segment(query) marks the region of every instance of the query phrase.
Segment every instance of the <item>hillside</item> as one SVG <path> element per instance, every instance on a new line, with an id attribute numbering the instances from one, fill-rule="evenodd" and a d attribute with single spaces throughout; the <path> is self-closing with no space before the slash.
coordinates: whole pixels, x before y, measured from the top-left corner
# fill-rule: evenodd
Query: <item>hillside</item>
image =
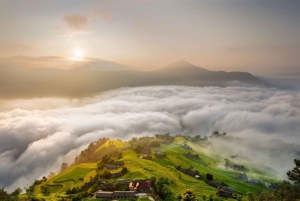
<path id="1" fill-rule="evenodd" d="M 79 97 L 92 96 L 105 91 L 125 87 L 169 85 L 202 86 L 218 86 L 223 87 L 231 85 L 239 85 L 243 84 L 254 85 L 261 85 L 268 86 L 267 83 L 254 76 L 249 73 L 243 72 L 234 72 L 210 71 L 193 65 L 185 61 L 181 60 L 163 68 L 151 71 L 140 71 L 130 70 L 130 68 L 123 65 L 112 62 L 108 62 L 103 60 L 97 60 L 90 62 L 77 62 L 73 64 L 69 70 L 45 68 L 23 68 L 19 66 L 6 67 L 6 64 L 1 64 L 0 67 L 0 96 L 7 98 L 19 98 L 42 97 L 56 96 L 65 97 Z"/>
<path id="2" fill-rule="evenodd" d="M 223 183 L 236 190 L 234 194 L 242 199 L 248 192 L 256 193 L 264 189 L 268 189 L 266 182 L 276 182 L 275 175 L 262 166 L 249 161 L 232 159 L 232 163 L 242 164 L 249 179 L 259 181 L 259 184 L 248 183 L 242 180 L 234 178 L 237 174 L 245 173 L 243 171 L 239 171 L 229 167 L 225 168 L 224 158 L 220 157 L 213 152 L 213 144 L 205 138 L 196 138 L 177 136 L 172 141 L 166 141 L 161 138 L 144 137 L 139 139 L 133 139 L 129 142 L 123 142 L 120 140 L 107 139 L 92 143 L 87 149 L 83 151 L 69 167 L 56 175 L 49 178 L 46 182 L 39 185 L 35 188 L 34 193 L 39 197 L 43 197 L 49 200 L 55 200 L 59 196 L 66 196 L 67 189 L 80 188 L 96 178 L 102 182 L 116 183 L 117 179 L 145 179 L 164 177 L 168 178 L 174 184 L 169 187 L 174 196 L 169 200 L 175 200 L 177 195 L 188 189 L 192 190 L 196 194 L 197 198 L 208 197 L 212 195 L 216 198 L 217 189 L 209 185 L 205 182 L 206 174 L 212 174 L 214 182 Z M 103 178 L 96 176 L 104 174 L 106 168 L 98 168 L 98 158 L 102 158 L 106 155 L 117 161 L 122 161 L 128 170 L 125 174 L 115 178 Z M 199 179 L 182 172 L 181 169 L 189 169 L 198 173 L 201 178 Z M 90 195 L 101 188 L 101 185 L 97 186 L 96 182 L 87 188 Z M 52 195 L 44 197 L 41 193 L 41 186 L 48 186 Z M 117 185 L 114 190 L 118 190 L 127 189 L 129 185 Z M 90 156 L 89 161 L 80 164 L 81 158 L 85 158 L 86 154 Z M 164 153 L 166 157 L 160 158 L 155 156 L 155 152 Z M 108 171 L 113 174 L 121 171 L 122 167 Z M 185 156 L 188 153 L 199 156 L 199 159 Z M 153 158 L 150 160 L 139 157 L 147 155 Z M 142 154 L 149 147 L 149 153 Z M 160 147 L 152 147 L 157 145 L 157 141 Z M 141 149 L 137 154 L 138 149 Z M 154 146 L 148 146 L 149 144 Z"/>

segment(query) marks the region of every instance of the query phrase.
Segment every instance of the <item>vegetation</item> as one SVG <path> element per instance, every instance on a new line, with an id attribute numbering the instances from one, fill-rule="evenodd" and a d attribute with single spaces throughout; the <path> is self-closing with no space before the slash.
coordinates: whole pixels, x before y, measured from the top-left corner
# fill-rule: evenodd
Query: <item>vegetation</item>
<path id="1" fill-rule="evenodd" d="M 173 136 L 169 134 L 158 134 L 153 137 L 132 138 L 129 142 L 123 142 L 120 140 L 111 140 L 105 138 L 93 143 L 77 157 L 71 165 L 64 165 L 63 171 L 56 175 L 52 174 L 48 179 L 45 177 L 34 181 L 32 185 L 26 188 L 25 194 L 19 195 L 22 189 L 18 189 L 10 194 L 6 193 L 2 188 L 0 200 L 17 200 L 18 197 L 30 200 L 56 200 L 60 199 L 83 200 L 91 196 L 92 193 L 98 190 L 129 190 L 128 185 L 116 184 L 117 179 L 130 179 L 141 178 L 148 179 L 152 185 L 154 198 L 158 200 L 197 200 L 212 200 L 217 201 L 223 198 L 214 196 L 218 190 L 214 187 L 209 185 L 204 181 L 213 181 L 223 186 L 227 186 L 235 190 L 234 195 L 238 197 L 238 200 L 250 201 L 267 200 L 294 200 L 299 199 L 299 194 L 297 188 L 299 189 L 299 160 L 295 160 L 296 167 L 288 173 L 290 180 L 296 183 L 283 182 L 278 189 L 273 190 L 265 185 L 256 185 L 240 180 L 234 179 L 235 175 L 238 171 L 231 169 L 218 168 L 218 164 L 223 164 L 224 159 L 210 152 L 210 150 L 201 144 L 205 143 L 209 140 L 200 136 L 193 137 Z M 245 163 L 241 165 L 247 165 L 248 173 L 249 177 L 262 181 L 268 180 L 271 183 L 278 183 L 273 174 L 250 162 Z M 158 151 L 167 155 L 162 158 L 152 157 L 152 160 L 144 160 L 139 158 L 136 153 L 145 151 L 145 148 L 150 151 L 149 155 L 152 156 Z M 186 149 L 180 145 L 186 143 L 191 149 L 189 155 L 198 157 L 185 157 Z M 104 169 L 107 164 L 116 164 L 116 162 L 121 162 L 116 169 Z M 88 153 L 98 157 L 91 157 L 89 162 L 82 158 Z M 116 177 L 112 179 L 112 174 L 121 173 Z M 87 161 L 84 163 L 76 164 L 79 161 Z M 195 178 L 194 174 L 201 177 Z M 234 164 L 227 159 L 228 162 Z M 222 134 L 222 137 L 227 137 Z M 93 161 L 98 158 L 99 160 Z"/>

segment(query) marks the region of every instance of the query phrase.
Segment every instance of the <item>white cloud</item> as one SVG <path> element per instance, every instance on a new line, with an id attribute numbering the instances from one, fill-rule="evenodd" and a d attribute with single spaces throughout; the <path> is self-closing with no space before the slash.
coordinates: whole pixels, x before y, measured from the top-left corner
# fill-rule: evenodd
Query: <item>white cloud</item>
<path id="1" fill-rule="evenodd" d="M 17 187 L 31 184 L 34 179 L 41 177 L 59 169 L 62 162 L 71 162 L 76 154 L 87 144 L 102 137 L 111 137 L 128 139 L 134 136 L 169 132 L 174 134 L 183 133 L 194 135 L 198 134 L 206 135 L 215 130 L 223 131 L 235 136 L 247 137 L 251 139 L 256 137 L 277 138 L 290 142 L 300 143 L 299 133 L 300 129 L 300 95 L 293 92 L 281 91 L 273 89 L 250 87 L 230 87 L 224 88 L 210 87 L 163 86 L 165 87 L 151 87 L 125 88 L 108 92 L 93 98 L 77 99 L 72 100 L 57 98 L 38 98 L 30 100 L 2 100 L 0 110 L 0 179 L 0 187 L 6 187 L 9 191 Z"/>

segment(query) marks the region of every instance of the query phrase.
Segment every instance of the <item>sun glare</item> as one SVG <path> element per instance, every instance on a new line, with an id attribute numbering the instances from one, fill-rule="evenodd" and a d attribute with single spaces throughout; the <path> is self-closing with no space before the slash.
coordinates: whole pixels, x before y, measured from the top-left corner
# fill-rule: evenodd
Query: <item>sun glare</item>
<path id="1" fill-rule="evenodd" d="M 83 53 L 81 49 L 77 48 L 74 50 L 74 56 L 77 58 L 81 58 L 83 55 Z"/>

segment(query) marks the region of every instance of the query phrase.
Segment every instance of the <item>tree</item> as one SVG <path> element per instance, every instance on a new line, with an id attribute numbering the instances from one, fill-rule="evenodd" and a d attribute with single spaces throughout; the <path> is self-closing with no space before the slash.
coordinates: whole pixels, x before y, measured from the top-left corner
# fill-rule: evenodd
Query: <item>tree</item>
<path id="1" fill-rule="evenodd" d="M 126 167 L 122 167 L 122 171 L 123 173 L 127 173 L 128 172 L 128 168 Z"/>
<path id="2" fill-rule="evenodd" d="M 41 190 L 42 194 L 46 196 L 50 195 L 50 188 L 46 186 L 41 186 Z"/>
<path id="3" fill-rule="evenodd" d="M 211 174 L 206 174 L 206 179 L 209 181 L 213 181 L 213 175 Z"/>
<path id="4" fill-rule="evenodd" d="M 105 164 L 102 160 L 98 162 L 97 165 L 98 170 L 100 170 L 104 168 L 105 166 Z"/>
<path id="5" fill-rule="evenodd" d="M 194 193 L 190 190 L 186 190 L 182 196 L 181 197 L 180 201 L 195 201 L 196 197 Z"/>
<path id="6" fill-rule="evenodd" d="M 149 180 L 152 186 L 154 186 L 157 179 L 156 177 L 152 176 Z"/>
<path id="7" fill-rule="evenodd" d="M 154 189 L 158 196 L 164 200 L 170 196 L 174 194 L 171 191 L 167 186 L 171 184 L 172 182 L 167 178 L 166 178 L 161 177 L 157 179 L 154 186 Z"/>
<path id="8" fill-rule="evenodd" d="M 293 170 L 287 172 L 287 173 L 289 180 L 293 181 L 298 185 L 300 185 L 300 160 L 294 159 L 294 164 L 295 162 L 296 167 L 292 169 Z"/>
<path id="9" fill-rule="evenodd" d="M 17 196 L 21 194 L 22 190 L 22 189 L 18 187 L 18 188 L 13 191 L 10 195 L 13 196 Z"/>
<path id="10" fill-rule="evenodd" d="M 47 177 L 45 176 L 43 176 L 42 179 L 43 182 L 46 182 L 47 181 Z"/>

